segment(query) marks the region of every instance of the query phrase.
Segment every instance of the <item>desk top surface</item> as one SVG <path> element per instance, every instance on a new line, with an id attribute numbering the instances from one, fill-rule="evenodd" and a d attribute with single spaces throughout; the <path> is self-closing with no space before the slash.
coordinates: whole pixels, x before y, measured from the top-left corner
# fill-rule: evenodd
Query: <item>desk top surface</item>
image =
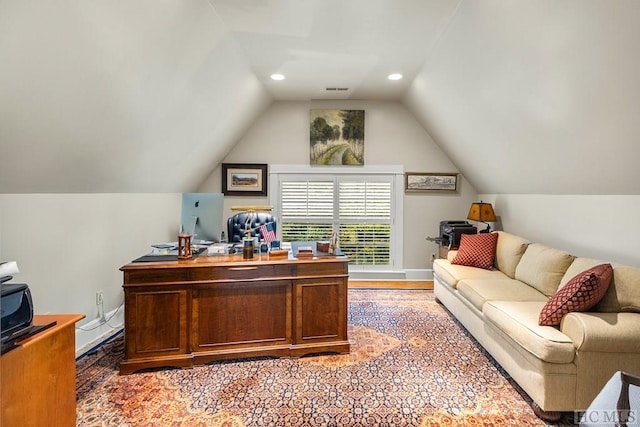
<path id="1" fill-rule="evenodd" d="M 334 263 L 338 262 L 345 263 L 349 261 L 348 257 L 344 256 L 325 255 L 306 258 L 270 258 L 268 254 L 254 254 L 253 258 L 249 259 L 244 259 L 242 254 L 234 254 L 232 255 L 217 255 L 209 256 L 201 255 L 191 259 L 183 260 L 163 261 L 141 262 L 132 262 L 120 268 L 122 271 L 142 269 L 175 268 L 194 267 L 236 266 L 256 266 L 268 264 L 317 263 Z"/>
<path id="2" fill-rule="evenodd" d="M 18 342 L 19 346 L 18 348 L 27 347 L 51 335 L 56 333 L 62 329 L 73 325 L 77 322 L 86 317 L 82 314 L 47 314 L 45 315 L 34 315 L 33 322 L 35 326 L 48 324 L 54 321 L 57 322 L 56 325 L 50 328 L 22 340 Z M 4 357 L 8 354 L 12 354 L 16 349 L 1 356 Z"/>

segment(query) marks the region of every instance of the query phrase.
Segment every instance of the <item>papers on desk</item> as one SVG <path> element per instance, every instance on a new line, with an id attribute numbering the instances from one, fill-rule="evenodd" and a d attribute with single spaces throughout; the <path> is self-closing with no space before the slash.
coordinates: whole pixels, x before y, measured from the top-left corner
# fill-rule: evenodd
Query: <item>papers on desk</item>
<path id="1" fill-rule="evenodd" d="M 201 240 L 195 239 L 192 241 L 192 245 L 203 246 L 209 246 L 215 243 L 213 242 L 215 241 Z"/>
<path id="2" fill-rule="evenodd" d="M 177 242 L 176 244 L 170 243 L 159 243 L 161 244 L 157 244 L 151 245 L 153 248 L 161 250 L 167 250 L 176 249 L 177 247 Z"/>
<path id="3" fill-rule="evenodd" d="M 177 255 L 177 246 L 178 248 L 177 242 L 174 243 L 162 243 L 151 245 L 153 250 L 147 255 Z"/>
<path id="4" fill-rule="evenodd" d="M 17 273 L 19 273 L 19 270 L 16 262 L 14 261 L 7 261 L 9 262 L 4 262 L 0 263 L 0 278 L 12 276 Z"/>
<path id="5" fill-rule="evenodd" d="M 228 254 L 229 250 L 228 249 L 230 245 L 226 243 L 214 243 L 210 245 L 209 245 L 207 249 L 207 255 L 221 255 Z"/>
<path id="6" fill-rule="evenodd" d="M 177 241 L 175 242 L 159 243 L 151 245 L 152 249 L 149 255 L 177 255 L 178 243 Z M 192 249 L 193 250 L 203 247 L 209 247 L 215 243 L 212 241 L 194 239 L 191 243 Z"/>

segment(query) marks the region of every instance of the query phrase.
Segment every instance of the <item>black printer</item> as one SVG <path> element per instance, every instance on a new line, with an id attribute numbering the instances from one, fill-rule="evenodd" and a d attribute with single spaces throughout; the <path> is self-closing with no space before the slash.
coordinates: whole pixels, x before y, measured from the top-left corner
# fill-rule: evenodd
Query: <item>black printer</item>
<path id="1" fill-rule="evenodd" d="M 14 347 L 15 343 L 19 340 L 31 334 L 33 327 L 33 305 L 31 295 L 27 284 L 17 284 L 1 283 L 1 299 L 0 303 L 1 319 L 1 324 L 0 329 L 2 352 L 3 353 Z"/>
<path id="2" fill-rule="evenodd" d="M 440 245 L 445 246 L 451 249 L 457 249 L 459 246 L 462 234 L 477 234 L 477 227 L 465 220 L 448 220 L 440 222 Z"/>

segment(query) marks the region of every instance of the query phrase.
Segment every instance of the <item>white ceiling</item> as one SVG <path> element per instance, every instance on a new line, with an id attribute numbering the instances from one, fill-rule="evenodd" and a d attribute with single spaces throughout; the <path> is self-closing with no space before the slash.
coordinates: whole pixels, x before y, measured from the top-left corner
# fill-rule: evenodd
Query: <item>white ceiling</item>
<path id="1" fill-rule="evenodd" d="M 470 182 L 480 193 L 611 194 L 640 194 L 640 0 L 134 0 L 123 2 L 110 0 L 0 1 L 0 192 L 176 192 L 192 190 L 218 165 L 250 125 L 275 100 L 344 99 L 393 100 L 404 103 Z M 404 74 L 404 80 L 390 82 L 386 77 L 395 71 Z M 287 76 L 278 83 L 268 78 L 275 71 Z M 326 87 L 347 87 L 346 92 L 326 91 Z"/>
<path id="2" fill-rule="evenodd" d="M 276 100 L 342 99 L 399 99 L 423 65 L 429 53 L 452 15 L 459 0 L 303 0 L 209 0 L 214 8 L 228 27 L 244 52 L 252 70 Z M 283 73 L 286 77 L 285 81 L 275 82 L 268 77 L 273 73 Z M 405 78 L 400 81 L 391 81 L 386 78 L 390 73 L 401 73 Z M 348 88 L 348 91 L 327 91 L 326 88 Z"/>

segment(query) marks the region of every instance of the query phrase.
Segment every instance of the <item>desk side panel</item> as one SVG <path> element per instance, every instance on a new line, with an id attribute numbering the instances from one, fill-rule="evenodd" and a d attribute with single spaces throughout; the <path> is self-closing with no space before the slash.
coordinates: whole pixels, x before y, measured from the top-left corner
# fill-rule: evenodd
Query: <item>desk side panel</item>
<path id="1" fill-rule="evenodd" d="M 2 406 L 0 426 L 76 426 L 75 358 L 75 322 L 85 316 L 76 316 L 76 320 L 69 322 L 66 315 L 57 320 L 55 316 L 42 316 L 43 321 L 36 316 L 34 324 L 45 324 L 52 320 L 60 321 L 58 325 L 30 338 L 25 344 L 3 355 L 0 360 L 1 370 L 1 402 Z"/>

